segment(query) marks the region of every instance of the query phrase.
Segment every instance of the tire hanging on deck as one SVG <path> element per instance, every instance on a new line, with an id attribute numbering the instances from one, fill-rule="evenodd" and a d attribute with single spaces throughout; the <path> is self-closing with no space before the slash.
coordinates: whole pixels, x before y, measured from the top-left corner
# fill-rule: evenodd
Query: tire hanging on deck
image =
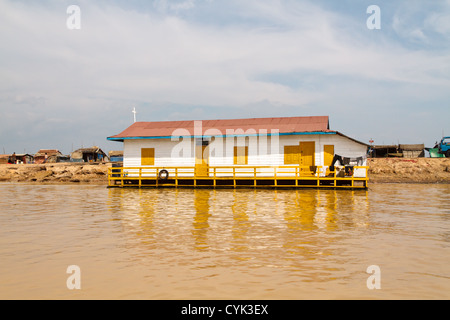
<path id="1" fill-rule="evenodd" d="M 160 171 L 158 175 L 158 178 L 161 180 L 167 180 L 169 176 L 169 172 L 165 169 L 164 169 L 160 170 Z"/>

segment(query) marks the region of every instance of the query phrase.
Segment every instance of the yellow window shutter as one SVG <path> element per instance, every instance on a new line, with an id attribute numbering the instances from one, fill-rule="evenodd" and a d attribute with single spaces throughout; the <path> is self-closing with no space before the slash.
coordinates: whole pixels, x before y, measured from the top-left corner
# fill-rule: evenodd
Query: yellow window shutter
<path id="1" fill-rule="evenodd" d="M 284 164 L 293 164 L 298 165 L 299 163 L 299 147 L 297 146 L 285 146 L 284 149 Z"/>
<path id="2" fill-rule="evenodd" d="M 248 147 L 236 147 L 235 145 L 234 150 L 234 164 L 239 165 L 243 165 L 248 164 Z"/>
<path id="3" fill-rule="evenodd" d="M 334 156 L 334 145 L 324 145 L 324 166 L 331 166 Z"/>
<path id="4" fill-rule="evenodd" d="M 153 148 L 142 148 L 141 151 L 141 165 L 154 165 L 155 149 Z"/>

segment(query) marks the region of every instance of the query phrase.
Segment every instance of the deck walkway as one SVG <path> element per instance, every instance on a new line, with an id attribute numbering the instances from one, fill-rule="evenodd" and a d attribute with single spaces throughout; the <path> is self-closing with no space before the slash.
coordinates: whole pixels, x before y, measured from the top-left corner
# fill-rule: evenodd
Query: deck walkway
<path id="1" fill-rule="evenodd" d="M 364 189 L 368 187 L 368 166 L 335 167 L 333 171 L 323 167 L 281 166 L 276 167 L 266 166 L 211 166 L 207 168 L 185 167 L 165 167 L 153 166 L 151 167 L 113 167 L 108 169 L 108 187 L 117 187 L 121 188 L 128 187 L 192 187 L 227 188 L 301 188 L 306 187 Z"/>

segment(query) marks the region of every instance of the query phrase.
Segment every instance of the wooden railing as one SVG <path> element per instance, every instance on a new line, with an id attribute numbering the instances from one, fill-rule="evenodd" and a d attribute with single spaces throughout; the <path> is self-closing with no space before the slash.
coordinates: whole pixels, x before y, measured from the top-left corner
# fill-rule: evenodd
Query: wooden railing
<path id="1" fill-rule="evenodd" d="M 194 180 L 193 186 L 197 186 L 197 181 L 208 180 L 212 180 L 212 186 L 216 186 L 219 180 L 226 180 L 233 181 L 233 186 L 236 186 L 236 181 L 243 180 L 254 180 L 253 186 L 257 186 L 257 180 L 273 180 L 273 186 L 278 186 L 278 182 L 282 180 L 290 180 L 295 181 L 295 186 L 301 186 L 301 181 L 313 180 L 317 182 L 317 186 L 321 185 L 320 181 L 333 181 L 332 186 L 338 186 L 337 181 L 350 181 L 353 188 L 355 181 L 364 181 L 363 186 L 366 187 L 368 179 L 368 166 L 341 167 L 335 167 L 335 170 L 330 171 L 329 167 L 317 166 L 312 167 L 308 166 L 209 166 L 207 169 L 199 170 L 206 174 L 202 175 L 196 174 L 196 168 L 191 166 L 181 167 L 183 166 L 173 167 L 160 166 L 142 167 L 112 167 L 108 169 L 108 178 L 109 186 L 117 186 L 118 181 L 120 186 L 126 186 L 125 182 L 136 181 L 138 186 L 142 186 L 142 181 L 155 180 L 154 185 L 171 184 L 177 187 L 180 180 Z M 162 169 L 167 172 L 168 176 L 160 176 Z"/>

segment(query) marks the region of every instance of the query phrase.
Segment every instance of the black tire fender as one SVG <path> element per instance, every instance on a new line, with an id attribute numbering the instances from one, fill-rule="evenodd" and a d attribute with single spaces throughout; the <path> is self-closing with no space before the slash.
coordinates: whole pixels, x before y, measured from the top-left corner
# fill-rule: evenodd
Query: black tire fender
<path id="1" fill-rule="evenodd" d="M 169 172 L 165 169 L 161 169 L 163 170 L 160 170 L 158 174 L 158 178 L 161 180 L 167 180 L 169 176 Z"/>

